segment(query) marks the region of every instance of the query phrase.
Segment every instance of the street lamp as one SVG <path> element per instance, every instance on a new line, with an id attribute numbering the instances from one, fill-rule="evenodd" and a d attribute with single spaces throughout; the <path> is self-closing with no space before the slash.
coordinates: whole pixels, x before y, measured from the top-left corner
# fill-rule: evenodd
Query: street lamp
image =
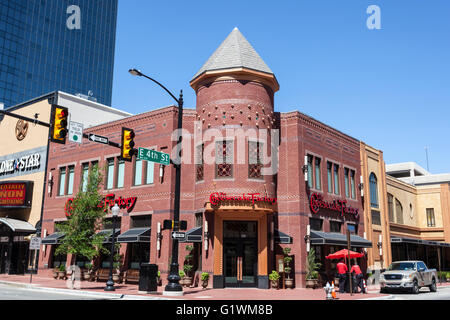
<path id="1" fill-rule="evenodd" d="M 110 256 L 109 274 L 109 278 L 104 289 L 104 291 L 115 291 L 114 284 L 114 282 L 112 278 L 113 266 L 113 259 L 115 251 L 115 231 L 116 217 L 118 216 L 120 209 L 116 202 L 115 204 L 111 210 L 113 218 L 113 223 L 112 238 Z"/>
<path id="2" fill-rule="evenodd" d="M 152 81 L 157 84 L 167 92 L 178 104 L 178 122 L 177 129 L 178 127 L 177 151 L 176 156 L 178 159 L 174 162 L 171 161 L 175 168 L 175 188 L 174 211 L 174 217 L 173 215 L 174 225 L 173 230 L 174 232 L 179 231 L 180 205 L 181 172 L 181 161 L 180 157 L 181 151 L 181 142 L 182 138 L 181 131 L 182 127 L 183 105 L 183 94 L 181 89 L 178 99 L 165 87 L 160 83 L 144 74 L 140 71 L 136 69 L 130 69 L 129 73 L 136 76 L 142 76 Z M 168 279 L 168 283 L 165 288 L 163 295 L 183 295 L 183 291 L 182 287 L 179 283 L 180 278 L 179 274 L 178 253 L 178 239 L 174 238 L 172 242 L 172 259 Z"/>

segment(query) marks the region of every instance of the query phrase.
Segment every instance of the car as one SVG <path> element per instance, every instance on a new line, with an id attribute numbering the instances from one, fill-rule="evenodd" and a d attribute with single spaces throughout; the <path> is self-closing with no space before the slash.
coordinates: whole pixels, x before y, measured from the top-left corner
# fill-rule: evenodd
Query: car
<path id="1" fill-rule="evenodd" d="M 428 269 L 423 261 L 414 261 L 400 261 L 394 262 L 389 266 L 387 270 L 380 275 L 380 293 L 385 293 L 389 291 L 399 290 L 402 291 L 408 291 L 415 294 L 419 293 L 420 288 L 424 287 L 428 287 L 432 293 L 437 291 L 436 283 L 437 275 L 436 269 Z"/>

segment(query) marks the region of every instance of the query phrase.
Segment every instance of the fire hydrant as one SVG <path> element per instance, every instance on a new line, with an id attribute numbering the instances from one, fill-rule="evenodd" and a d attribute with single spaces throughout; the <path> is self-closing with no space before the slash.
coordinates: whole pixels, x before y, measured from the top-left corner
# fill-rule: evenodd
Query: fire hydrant
<path id="1" fill-rule="evenodd" d="M 332 293 L 332 288 L 328 282 L 327 282 L 325 287 L 324 288 L 324 289 L 326 293 L 326 299 L 329 300 L 333 300 Z"/>

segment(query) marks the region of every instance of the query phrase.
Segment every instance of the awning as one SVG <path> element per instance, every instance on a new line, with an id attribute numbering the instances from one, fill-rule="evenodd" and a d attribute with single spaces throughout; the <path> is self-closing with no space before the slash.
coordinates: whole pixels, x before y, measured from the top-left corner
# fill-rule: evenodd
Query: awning
<path id="1" fill-rule="evenodd" d="M 310 241 L 311 245 L 328 245 L 347 246 L 347 235 L 340 233 L 330 233 L 318 231 L 310 231 Z M 351 247 L 357 247 L 368 248 L 372 247 L 371 241 L 365 239 L 359 236 L 355 235 L 350 235 Z"/>
<path id="2" fill-rule="evenodd" d="M 274 231 L 274 237 L 275 243 L 284 244 L 291 244 L 293 243 L 292 239 L 293 238 L 288 235 L 276 229 Z"/>
<path id="3" fill-rule="evenodd" d="M 97 234 L 106 236 L 103 242 L 104 243 L 111 243 L 112 241 L 112 229 L 104 229 L 100 231 Z M 115 229 L 115 233 L 114 236 L 117 237 L 120 233 L 120 228 L 116 228 L 118 229 Z"/>
<path id="4" fill-rule="evenodd" d="M 391 237 L 391 243 L 408 243 L 413 244 L 428 245 L 433 246 L 450 247 L 450 243 L 441 242 L 435 241 L 431 241 L 419 239 L 410 238 L 396 237 Z"/>
<path id="5" fill-rule="evenodd" d="M 202 242 L 202 227 L 196 227 L 186 231 L 185 236 L 186 237 L 182 240 L 179 241 L 182 242 Z"/>
<path id="6" fill-rule="evenodd" d="M 0 223 L 1 223 L 7 226 L 14 233 L 19 233 L 23 235 L 27 234 L 32 234 L 36 233 L 36 229 L 29 223 L 25 221 L 15 219 L 7 218 L 0 218 Z"/>
<path id="7" fill-rule="evenodd" d="M 64 233 L 60 232 L 56 232 L 42 239 L 42 244 L 48 245 L 52 245 L 60 243 L 60 241 L 65 235 Z"/>
<path id="8" fill-rule="evenodd" d="M 117 242 L 122 243 L 129 243 L 144 242 L 149 243 L 150 241 L 150 237 L 151 229 L 152 228 L 149 227 L 145 228 L 133 228 L 126 231 L 124 233 L 119 235 L 117 239 Z"/>

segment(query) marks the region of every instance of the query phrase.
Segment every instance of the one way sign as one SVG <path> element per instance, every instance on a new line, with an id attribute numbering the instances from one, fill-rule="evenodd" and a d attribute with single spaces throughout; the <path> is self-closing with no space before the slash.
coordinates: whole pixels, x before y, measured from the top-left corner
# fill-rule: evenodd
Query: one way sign
<path id="1" fill-rule="evenodd" d="M 91 133 L 90 135 L 89 133 L 89 138 L 87 138 L 91 141 L 100 143 L 104 144 L 108 144 L 109 143 L 109 139 L 106 137 L 101 136 L 97 135 Z"/>

